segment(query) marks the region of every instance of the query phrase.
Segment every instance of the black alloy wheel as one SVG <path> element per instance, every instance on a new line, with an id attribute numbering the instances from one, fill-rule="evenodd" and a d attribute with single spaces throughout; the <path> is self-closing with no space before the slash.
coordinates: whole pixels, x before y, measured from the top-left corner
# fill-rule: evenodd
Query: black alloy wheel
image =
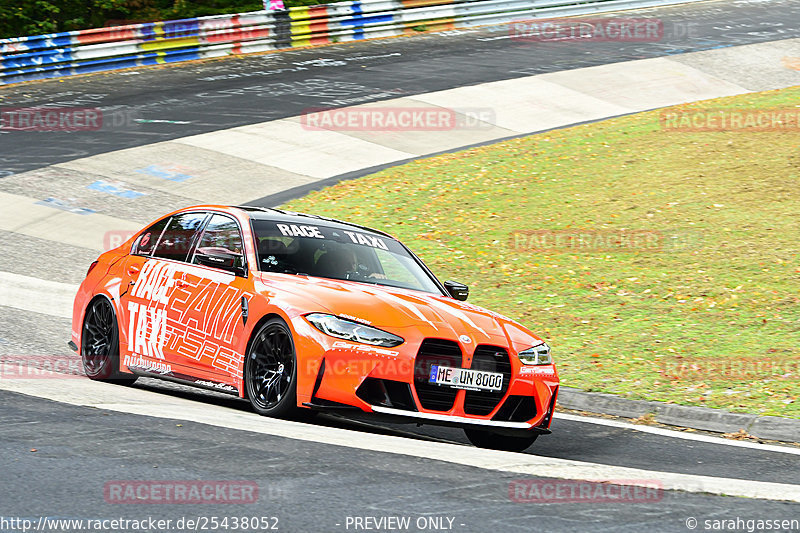
<path id="1" fill-rule="evenodd" d="M 94 299 L 89 305 L 86 311 L 82 330 L 81 343 L 81 355 L 84 371 L 88 377 L 94 380 L 115 382 L 121 384 L 132 384 L 138 377 L 128 374 L 119 373 L 119 337 L 116 316 L 112 305 L 108 299 L 102 296 Z"/>
<path id="2" fill-rule="evenodd" d="M 291 332 L 283 320 L 274 317 L 262 325 L 252 339 L 247 354 L 245 364 L 245 385 L 247 396 L 254 410 L 261 415 L 275 417 L 284 417 L 296 412 L 297 384 L 297 369 L 295 349 Z"/>

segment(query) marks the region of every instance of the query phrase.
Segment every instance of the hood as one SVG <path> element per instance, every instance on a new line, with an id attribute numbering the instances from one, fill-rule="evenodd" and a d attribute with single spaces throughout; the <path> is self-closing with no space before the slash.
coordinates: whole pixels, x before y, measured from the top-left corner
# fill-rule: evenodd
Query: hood
<path id="1" fill-rule="evenodd" d="M 291 304 L 303 313 L 324 312 L 365 323 L 401 335 L 406 328 L 414 328 L 427 337 L 431 336 L 456 339 L 466 334 L 474 344 L 507 344 L 511 342 L 528 347 L 539 342 L 538 338 L 523 327 L 502 315 L 474 305 L 443 296 L 384 286 L 303 276 L 262 274 L 262 280 L 271 297 L 280 299 L 293 295 Z"/>

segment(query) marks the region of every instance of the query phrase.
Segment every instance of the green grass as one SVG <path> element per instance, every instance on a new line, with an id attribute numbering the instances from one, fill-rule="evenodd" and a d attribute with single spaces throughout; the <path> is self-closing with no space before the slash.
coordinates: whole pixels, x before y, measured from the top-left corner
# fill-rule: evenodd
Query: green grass
<path id="1" fill-rule="evenodd" d="M 471 285 L 471 301 L 515 318 L 551 343 L 563 385 L 629 397 L 797 418 L 800 414 L 800 259 L 800 131 L 691 133 L 661 130 L 656 111 L 550 132 L 457 153 L 424 159 L 322 190 L 287 205 L 290 209 L 332 216 L 388 231 L 414 249 L 441 279 L 456 279 Z M 650 231 L 664 238 L 659 248 L 577 250 L 566 248 L 540 251 L 515 247 L 512 233 L 521 230 Z M 747 109 L 800 107 L 800 88 L 700 102 L 682 109 L 720 107 Z"/>

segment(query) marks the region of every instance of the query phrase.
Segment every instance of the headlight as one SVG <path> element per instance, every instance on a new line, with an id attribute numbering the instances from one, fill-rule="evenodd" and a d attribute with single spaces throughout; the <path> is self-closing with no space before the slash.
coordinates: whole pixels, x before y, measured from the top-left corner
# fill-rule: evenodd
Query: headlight
<path id="1" fill-rule="evenodd" d="M 543 342 L 540 344 L 522 351 L 518 353 L 518 357 L 521 362 L 526 365 L 546 365 L 552 363 L 549 344 Z"/>
<path id="2" fill-rule="evenodd" d="M 355 342 L 386 347 L 393 347 L 403 343 L 404 339 L 385 331 L 358 323 L 343 319 L 332 315 L 318 313 L 315 313 L 304 316 L 317 329 L 330 336 Z"/>

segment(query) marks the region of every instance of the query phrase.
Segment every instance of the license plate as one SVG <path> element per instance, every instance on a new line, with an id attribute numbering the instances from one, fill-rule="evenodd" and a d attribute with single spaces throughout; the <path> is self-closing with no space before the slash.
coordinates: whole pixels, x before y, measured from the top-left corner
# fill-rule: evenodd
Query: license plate
<path id="1" fill-rule="evenodd" d="M 503 374 L 499 373 L 458 368 L 449 367 L 437 365 L 432 365 L 429 378 L 430 383 L 447 386 L 454 388 L 478 391 L 501 391 L 503 384 Z"/>

